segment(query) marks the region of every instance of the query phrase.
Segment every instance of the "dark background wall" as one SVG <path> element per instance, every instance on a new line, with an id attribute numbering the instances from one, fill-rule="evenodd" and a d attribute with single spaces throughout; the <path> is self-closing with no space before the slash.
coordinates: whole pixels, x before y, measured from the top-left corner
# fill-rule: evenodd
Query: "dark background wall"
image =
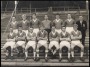
<path id="1" fill-rule="evenodd" d="M 21 8 L 30 8 L 30 2 L 33 9 L 34 8 L 39 8 L 50 7 L 50 6 L 54 7 L 65 6 L 65 7 L 68 6 L 78 7 L 78 5 L 81 9 L 85 9 L 86 7 L 86 2 L 84 1 L 19 1 L 18 7 L 16 7 L 20 9 Z M 14 8 L 14 1 L 2 1 L 2 8 L 5 8 L 3 9 L 8 8 Z M 7 7 L 6 8 L 6 6 L 7 6 Z"/>

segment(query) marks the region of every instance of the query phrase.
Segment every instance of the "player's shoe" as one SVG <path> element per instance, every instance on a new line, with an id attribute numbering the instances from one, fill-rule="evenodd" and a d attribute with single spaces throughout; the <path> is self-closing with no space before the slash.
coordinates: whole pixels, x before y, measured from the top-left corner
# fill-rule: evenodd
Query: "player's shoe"
<path id="1" fill-rule="evenodd" d="M 62 58 L 59 58 L 59 62 L 61 62 Z"/>
<path id="2" fill-rule="evenodd" d="M 39 61 L 41 59 L 38 57 L 37 56 L 36 61 Z"/>
<path id="3" fill-rule="evenodd" d="M 76 61 L 75 60 L 75 58 L 73 57 L 71 57 L 72 62 Z"/>
<path id="4" fill-rule="evenodd" d="M 68 61 L 71 62 L 71 59 L 69 58 L 68 57 Z"/>
<path id="5" fill-rule="evenodd" d="M 25 57 L 24 61 L 27 61 L 28 57 Z"/>
<path id="6" fill-rule="evenodd" d="M 80 57 L 80 60 L 84 62 L 85 61 L 84 57 Z"/>
<path id="7" fill-rule="evenodd" d="M 45 59 L 46 63 L 48 60 L 48 58 L 46 56 Z"/>

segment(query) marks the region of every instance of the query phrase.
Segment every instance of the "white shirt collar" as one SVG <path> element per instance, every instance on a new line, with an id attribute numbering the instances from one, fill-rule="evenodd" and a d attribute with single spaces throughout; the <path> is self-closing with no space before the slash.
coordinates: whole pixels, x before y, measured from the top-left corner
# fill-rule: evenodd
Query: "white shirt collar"
<path id="1" fill-rule="evenodd" d="M 61 19 L 56 19 L 57 22 L 61 21 L 59 20 Z"/>
<path id="2" fill-rule="evenodd" d="M 32 20 L 35 22 L 37 19 L 37 18 Z"/>

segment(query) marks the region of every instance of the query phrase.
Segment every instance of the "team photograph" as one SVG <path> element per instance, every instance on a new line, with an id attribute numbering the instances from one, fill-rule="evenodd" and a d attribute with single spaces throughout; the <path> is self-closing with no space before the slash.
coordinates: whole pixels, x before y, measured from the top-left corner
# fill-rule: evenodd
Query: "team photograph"
<path id="1" fill-rule="evenodd" d="M 89 66 L 89 1 L 87 0 L 83 1 L 1 1 L 1 66 L 42 66 Z"/>

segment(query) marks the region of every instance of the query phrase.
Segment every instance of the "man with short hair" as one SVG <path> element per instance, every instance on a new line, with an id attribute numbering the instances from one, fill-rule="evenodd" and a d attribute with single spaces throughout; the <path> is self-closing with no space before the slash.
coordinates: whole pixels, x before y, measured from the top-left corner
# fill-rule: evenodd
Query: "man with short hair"
<path id="1" fill-rule="evenodd" d="M 23 51 L 24 54 L 25 46 L 25 42 L 26 44 L 25 39 L 26 35 L 24 31 L 22 31 L 22 26 L 19 26 L 18 28 L 18 32 L 16 36 L 16 39 L 17 43 L 16 44 L 16 48 L 21 47 L 22 47 Z M 20 54 L 20 51 L 18 51 L 18 56 L 22 56 Z"/>
<path id="2" fill-rule="evenodd" d="M 55 27 L 53 26 L 51 31 L 49 35 L 50 40 L 49 49 L 49 51 L 50 49 L 54 56 L 55 54 L 59 48 L 59 36 L 57 32 L 55 31 Z M 52 49 L 52 47 L 55 47 L 55 50 Z"/>
<path id="3" fill-rule="evenodd" d="M 36 17 L 36 13 L 33 13 L 32 18 L 31 22 L 30 20 L 30 25 L 34 28 L 33 31 L 35 34 L 36 32 L 36 37 L 38 32 L 39 32 L 40 24 L 41 24 L 39 19 Z"/>
<path id="4" fill-rule="evenodd" d="M 66 30 L 70 35 L 73 30 L 73 26 L 75 23 L 74 18 L 73 20 L 70 13 L 69 15 L 68 13 L 67 18 L 64 23 L 64 25 L 66 26 Z"/>
<path id="5" fill-rule="evenodd" d="M 18 32 L 18 28 L 17 30 L 18 24 L 18 22 L 17 22 L 15 17 L 13 16 L 9 27 L 11 28 L 12 27 L 13 28 L 13 32 L 17 34 Z"/>
<path id="6" fill-rule="evenodd" d="M 16 46 L 15 43 L 15 39 L 16 35 L 13 31 L 13 28 L 10 28 L 10 31 L 8 35 L 6 41 L 8 41 L 4 44 L 3 49 L 5 52 L 6 50 L 6 58 L 5 58 L 6 60 L 9 56 L 9 53 L 7 49 L 7 47 L 11 46 L 9 47 L 11 47 L 11 51 L 9 52 L 11 52 L 10 56 L 11 54 L 11 59 L 13 59 L 13 50 Z"/>
<path id="7" fill-rule="evenodd" d="M 75 23 L 78 25 L 78 30 L 81 31 L 82 36 L 82 40 L 81 38 L 82 41 L 82 44 L 85 45 L 85 40 L 87 27 L 87 23 L 83 18 L 83 16 L 79 16 L 79 20 Z"/>
<path id="8" fill-rule="evenodd" d="M 39 32 L 37 36 L 38 43 L 37 46 L 37 51 L 36 49 L 37 55 L 37 62 L 39 59 L 39 48 L 42 46 L 46 47 L 45 48 L 45 59 L 47 62 L 48 58 L 47 60 L 48 50 L 48 45 L 47 41 L 48 41 L 47 35 L 48 35 L 46 31 L 45 31 L 43 27 L 41 27 Z"/>
<path id="9" fill-rule="evenodd" d="M 62 49 L 64 46 L 68 48 L 68 60 L 70 63 L 70 40 L 71 42 L 70 38 L 70 34 L 66 31 L 66 27 L 64 26 L 62 26 L 62 32 L 60 34 L 60 42 L 61 40 L 60 44 L 60 48 L 59 59 L 60 57 L 59 61 L 63 60 L 62 59 Z"/>
<path id="10" fill-rule="evenodd" d="M 54 20 L 52 25 L 55 26 L 55 30 L 59 35 L 61 32 L 61 26 L 64 24 L 62 18 L 61 20 L 59 15 L 56 15 L 56 19 Z"/>
<path id="11" fill-rule="evenodd" d="M 33 31 L 33 30 L 34 29 L 29 27 L 27 36 L 27 40 L 28 40 L 27 44 L 25 48 L 25 62 L 27 60 L 28 56 L 28 48 L 31 47 L 33 48 L 33 57 L 35 61 L 36 57 L 35 59 L 36 52 L 35 49 L 36 51 L 36 35 Z"/>
<path id="12" fill-rule="evenodd" d="M 83 55 L 84 53 L 84 47 L 80 41 L 80 40 L 82 37 L 81 32 L 77 30 L 78 26 L 79 25 L 75 24 L 74 25 L 73 29 L 74 27 L 74 31 L 72 31 L 71 36 L 71 41 L 72 39 L 71 44 L 71 49 L 72 61 L 74 61 L 74 47 L 77 46 L 81 48 L 81 60 L 84 61 Z"/>
<path id="13" fill-rule="evenodd" d="M 27 36 L 29 24 L 29 21 L 27 19 L 26 13 L 25 15 L 24 13 L 22 16 L 22 20 L 19 24 L 18 22 L 18 26 L 20 24 L 22 27 L 22 31 L 24 31 Z"/>
<path id="14" fill-rule="evenodd" d="M 49 34 L 51 31 L 51 22 L 48 18 L 48 15 L 45 15 L 44 17 L 45 21 L 44 19 L 41 24 L 47 32 L 48 34 L 48 42 L 49 40 Z"/>

